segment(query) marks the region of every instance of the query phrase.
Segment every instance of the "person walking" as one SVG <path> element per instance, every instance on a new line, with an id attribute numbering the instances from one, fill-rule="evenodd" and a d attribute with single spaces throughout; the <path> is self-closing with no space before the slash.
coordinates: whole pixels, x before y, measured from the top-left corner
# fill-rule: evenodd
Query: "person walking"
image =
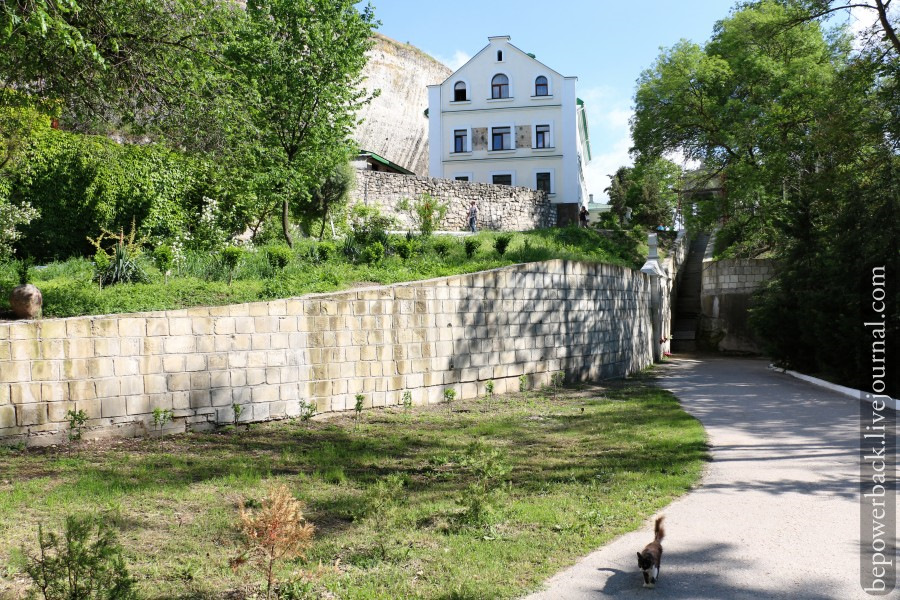
<path id="1" fill-rule="evenodd" d="M 474 199 L 471 203 L 468 213 L 468 218 L 469 226 L 470 230 L 473 234 L 477 232 L 477 226 L 478 208 Z"/>
<path id="2" fill-rule="evenodd" d="M 586 228 L 588 227 L 588 217 L 589 213 L 587 207 L 582 204 L 579 214 L 579 219 L 581 227 Z"/>

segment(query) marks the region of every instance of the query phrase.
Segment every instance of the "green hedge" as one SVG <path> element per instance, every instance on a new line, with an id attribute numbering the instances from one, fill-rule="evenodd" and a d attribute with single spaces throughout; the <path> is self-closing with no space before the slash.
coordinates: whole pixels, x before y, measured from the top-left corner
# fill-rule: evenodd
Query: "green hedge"
<path id="1" fill-rule="evenodd" d="M 189 215 L 203 193 L 202 185 L 194 174 L 199 169 L 196 162 L 158 145 L 119 144 L 105 137 L 80 135 L 56 130 L 49 130 L 31 138 L 14 177 L 12 195 L 13 201 L 27 201 L 40 210 L 41 216 L 26 228 L 19 246 L 40 260 L 90 254 L 91 248 L 86 237 L 94 237 L 104 228 L 111 231 L 129 230 L 133 219 L 142 235 L 164 238 L 188 229 Z"/>

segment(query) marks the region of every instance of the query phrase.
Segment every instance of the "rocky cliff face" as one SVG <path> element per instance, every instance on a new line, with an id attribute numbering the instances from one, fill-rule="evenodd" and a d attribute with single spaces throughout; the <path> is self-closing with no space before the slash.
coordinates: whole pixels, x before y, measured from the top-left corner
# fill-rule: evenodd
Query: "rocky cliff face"
<path id="1" fill-rule="evenodd" d="M 413 46 L 403 44 L 376 33 L 375 45 L 369 52 L 369 61 L 364 71 L 366 89 L 370 92 L 375 89 L 381 89 L 381 95 L 359 111 L 359 117 L 364 120 L 358 127 L 354 137 L 360 148 L 374 152 L 420 175 L 428 175 L 428 120 L 423 113 L 428 106 L 427 86 L 440 83 L 452 73 L 449 68 Z"/>

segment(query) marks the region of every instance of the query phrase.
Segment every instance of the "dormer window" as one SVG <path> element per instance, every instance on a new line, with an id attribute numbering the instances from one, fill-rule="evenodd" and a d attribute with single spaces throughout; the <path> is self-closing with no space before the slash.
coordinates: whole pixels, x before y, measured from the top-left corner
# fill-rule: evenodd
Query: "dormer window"
<path id="1" fill-rule="evenodd" d="M 492 92 L 491 99 L 509 98 L 509 80 L 507 76 L 503 74 L 496 74 L 492 80 Z"/>
<path id="2" fill-rule="evenodd" d="M 502 62 L 503 60 L 503 54 L 502 50 L 498 50 L 497 53 L 497 60 L 498 62 Z"/>
<path id="3" fill-rule="evenodd" d="M 467 95 L 466 84 L 463 82 L 457 82 L 454 87 L 454 101 L 458 102 L 467 101 Z"/>
<path id="4" fill-rule="evenodd" d="M 547 77 L 543 76 L 538 76 L 535 81 L 535 96 L 549 96 L 549 88 L 548 81 Z"/>

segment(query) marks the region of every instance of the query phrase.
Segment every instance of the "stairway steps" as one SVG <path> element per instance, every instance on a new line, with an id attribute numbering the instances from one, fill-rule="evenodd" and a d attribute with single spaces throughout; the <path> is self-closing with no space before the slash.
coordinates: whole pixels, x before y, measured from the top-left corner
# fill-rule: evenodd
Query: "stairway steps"
<path id="1" fill-rule="evenodd" d="M 702 268 L 703 259 L 709 239 L 709 235 L 700 235 L 691 243 L 688 256 L 682 268 L 677 295 L 674 305 L 674 313 L 670 336 L 672 352 L 692 352 L 697 350 L 696 342 L 701 306 Z"/>

